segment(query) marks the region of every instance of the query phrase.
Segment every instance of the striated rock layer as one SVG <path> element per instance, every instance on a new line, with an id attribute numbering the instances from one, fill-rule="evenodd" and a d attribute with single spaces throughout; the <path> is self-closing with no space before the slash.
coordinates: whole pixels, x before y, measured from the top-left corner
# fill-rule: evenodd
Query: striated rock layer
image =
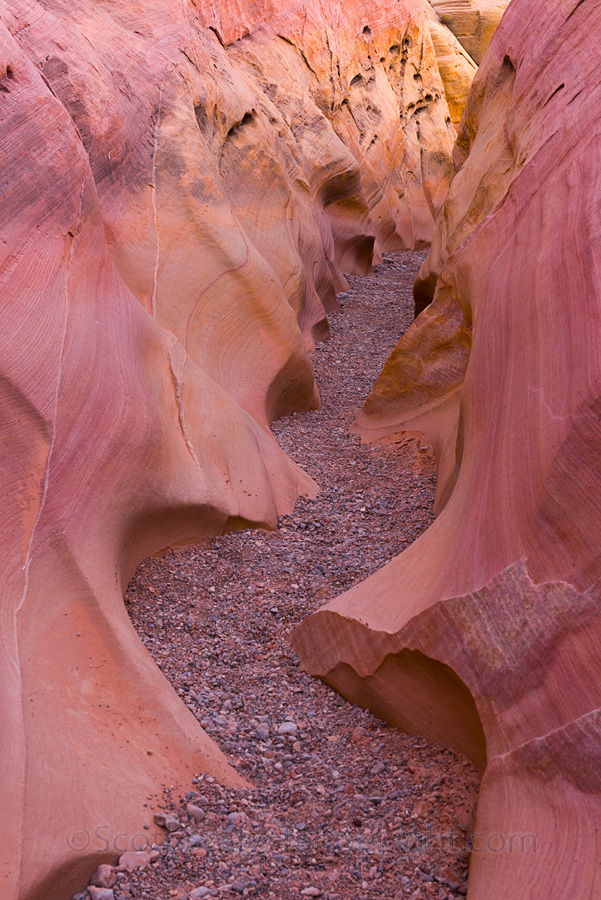
<path id="1" fill-rule="evenodd" d="M 394 439 L 406 432 L 426 432 L 434 443 L 439 464 L 438 519 L 416 543 L 376 574 L 305 621 L 293 636 L 305 668 L 398 726 L 461 749 L 477 760 L 484 770 L 468 892 L 471 900 L 591 900 L 601 894 L 598 837 L 601 803 L 598 756 L 601 736 L 601 465 L 601 295 L 599 202 L 601 198 L 599 45 L 590 23 L 601 14 L 600 0 L 543 3 L 539 0 L 513 0 L 475 77 L 455 150 L 455 174 L 416 293 L 427 307 L 392 354 L 356 422 L 364 439 Z"/>
<path id="2" fill-rule="evenodd" d="M 473 60 L 479 65 L 482 60 L 485 52 L 509 4 L 509 0 L 428 0 L 442 21 L 456 37 Z"/>
<path id="3" fill-rule="evenodd" d="M 448 187 L 454 131 L 421 2 L 238 3 L 168 0 L 97 2 L 90 0 L 0 0 L 0 142 L 2 213 L 0 224 L 1 374 L 0 551 L 3 577 L 0 589 L 0 789 L 2 793 L 0 891 L 3 900 L 63 900 L 84 884 L 91 871 L 126 848 L 139 849 L 163 785 L 187 786 L 194 771 L 205 770 L 234 785 L 240 779 L 171 689 L 136 637 L 123 608 L 122 593 L 140 559 L 166 546 L 252 525 L 271 527 L 301 492 L 313 493 L 316 485 L 281 452 L 267 429 L 274 417 L 320 402 L 306 348 L 327 333 L 327 317 L 347 272 L 366 272 L 380 250 L 426 244 Z"/>
<path id="4" fill-rule="evenodd" d="M 443 83 L 451 117 L 454 124 L 458 126 L 465 106 L 473 78 L 477 69 L 477 65 L 464 48 L 449 27 L 445 25 L 428 0 L 422 0 L 424 14 L 435 52 L 438 67 Z"/>

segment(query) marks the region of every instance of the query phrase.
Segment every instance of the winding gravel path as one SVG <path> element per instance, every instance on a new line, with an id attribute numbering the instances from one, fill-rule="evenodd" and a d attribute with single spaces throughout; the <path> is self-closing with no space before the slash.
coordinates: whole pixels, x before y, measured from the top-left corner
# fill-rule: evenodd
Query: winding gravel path
<path id="1" fill-rule="evenodd" d="M 118 873 L 115 900 L 243 896 L 282 899 L 322 896 L 325 900 L 452 900 L 466 894 L 467 846 L 479 778 L 473 766 L 462 757 L 419 738 L 402 735 L 304 674 L 285 637 L 293 625 L 319 606 L 366 577 L 410 544 L 430 523 L 435 480 L 431 451 L 423 441 L 412 440 L 396 448 L 362 446 L 347 430 L 391 349 L 412 320 L 411 286 L 424 254 L 389 254 L 371 277 L 350 279 L 350 290 L 341 297 L 342 311 L 332 319 L 332 339 L 315 350 L 315 366 L 323 403 L 319 411 L 294 415 L 276 423 L 273 430 L 283 447 L 322 487 L 316 501 L 300 500 L 293 515 L 282 518 L 279 531 L 237 533 L 144 562 L 133 579 L 126 597 L 134 624 L 152 655 L 205 728 L 254 788 L 235 793 L 200 775 L 185 798 L 165 796 L 165 808 L 182 823 L 146 869 Z"/>

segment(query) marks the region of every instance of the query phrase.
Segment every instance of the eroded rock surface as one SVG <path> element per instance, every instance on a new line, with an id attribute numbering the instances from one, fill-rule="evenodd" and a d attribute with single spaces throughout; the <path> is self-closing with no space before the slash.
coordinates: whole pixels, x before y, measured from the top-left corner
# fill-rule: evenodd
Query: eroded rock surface
<path id="1" fill-rule="evenodd" d="M 307 350 L 328 333 L 327 316 L 348 273 L 365 273 L 384 250 L 427 245 L 450 180 L 452 144 L 474 66 L 443 22 L 421 1 L 349 3 L 308 0 L 300 4 L 158 0 L 101 4 L 87 0 L 0 0 L 0 144 L 3 212 L 0 228 L 0 283 L 2 295 L 2 511 L 0 541 L 4 577 L 0 596 L 1 694 L 0 786 L 3 792 L 1 889 L 3 898 L 65 898 L 100 864 L 116 860 L 115 834 L 134 835 L 151 822 L 154 800 L 165 781 L 178 789 L 199 769 L 233 784 L 241 781 L 172 692 L 141 646 L 122 607 L 122 591 L 139 560 L 163 547 L 250 525 L 272 526 L 300 493 L 313 494 L 316 486 L 280 450 L 267 429 L 276 416 L 320 403 Z M 96 828 L 108 843 L 105 854 L 89 851 Z"/>
<path id="2" fill-rule="evenodd" d="M 461 44 L 451 29 L 445 25 L 431 3 L 426 0 L 422 0 L 423 9 L 434 48 L 438 66 L 443 82 L 451 116 L 454 124 L 458 125 L 465 106 L 473 78 L 477 69 L 477 65 Z"/>
<path id="3" fill-rule="evenodd" d="M 275 416 L 319 403 L 306 347 L 327 334 L 327 310 L 333 309 L 346 272 L 364 272 L 386 247 L 412 247 L 430 241 L 436 213 L 448 188 L 453 130 L 428 30 L 418 0 L 389 3 L 216 4 L 157 0 L 100 4 L 86 0 L 13 0 L 0 3 L 0 156 L 1 160 L 0 289 L 2 300 L 2 430 L 0 548 L 3 577 L 0 593 L 0 788 L 2 792 L 0 892 L 3 898 L 67 898 L 100 864 L 117 860 L 125 833 L 129 842 L 153 821 L 154 800 L 164 783 L 180 788 L 200 769 L 234 785 L 242 781 L 175 695 L 138 640 L 123 607 L 123 589 L 139 560 L 163 547 L 253 524 L 269 526 L 315 485 L 282 453 L 267 429 Z"/>
<path id="4" fill-rule="evenodd" d="M 430 3 L 444 24 L 449 28 L 472 58 L 477 64 L 481 62 L 485 52 L 509 4 L 509 0 L 430 0 Z"/>
<path id="5" fill-rule="evenodd" d="M 366 439 L 389 438 L 412 431 L 429 433 L 439 456 L 438 519 L 417 542 L 383 569 L 306 620 L 295 633 L 294 643 L 307 669 L 403 729 L 424 734 L 468 752 L 484 769 L 468 897 L 485 900 L 566 898 L 590 900 L 601 892 L 596 825 L 601 815 L 598 753 L 601 715 L 601 628 L 599 599 L 601 518 L 600 426 L 601 334 L 599 110 L 599 44 L 590 23 L 601 11 L 600 2 L 547 3 L 513 0 L 474 80 L 455 150 L 455 174 L 416 293 L 428 306 L 395 349 L 358 418 L 356 427 Z"/>

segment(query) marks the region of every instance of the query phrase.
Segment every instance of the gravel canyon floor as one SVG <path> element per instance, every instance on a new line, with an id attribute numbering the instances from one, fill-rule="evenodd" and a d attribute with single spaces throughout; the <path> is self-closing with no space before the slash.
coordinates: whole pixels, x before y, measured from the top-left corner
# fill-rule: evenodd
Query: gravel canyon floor
<path id="1" fill-rule="evenodd" d="M 472 764 L 457 754 L 392 729 L 303 673 L 286 637 L 304 616 L 375 571 L 412 542 L 431 523 L 435 478 L 430 447 L 414 438 L 398 446 L 364 446 L 348 429 L 394 344 L 412 320 L 411 287 L 424 254 L 388 254 L 371 277 L 349 279 L 349 292 L 340 296 L 342 311 L 331 318 L 332 338 L 313 353 L 322 402 L 322 409 L 277 421 L 273 430 L 282 446 L 321 486 L 316 500 L 300 500 L 293 515 L 282 518 L 278 532 L 239 532 L 199 545 L 171 550 L 162 557 L 145 561 L 132 581 L 126 598 L 130 615 L 148 649 L 184 701 L 250 784 L 248 790 L 232 791 L 199 774 L 185 798 L 164 794 L 164 812 L 174 818 L 173 832 L 144 870 L 118 871 L 113 897 L 156 899 L 237 896 L 275 898 L 322 897 L 331 900 L 449 900 L 466 894 L 467 863 L 479 777 Z"/>

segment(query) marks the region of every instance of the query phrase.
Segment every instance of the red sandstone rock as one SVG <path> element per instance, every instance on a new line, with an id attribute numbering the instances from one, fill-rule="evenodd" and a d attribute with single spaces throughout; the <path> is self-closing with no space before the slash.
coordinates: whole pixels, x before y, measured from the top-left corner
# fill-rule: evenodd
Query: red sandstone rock
<path id="1" fill-rule="evenodd" d="M 61 900 L 84 885 L 93 869 L 139 847 L 164 783 L 180 790 L 201 769 L 233 785 L 241 780 L 173 692 L 138 640 L 123 606 L 123 590 L 140 559 L 168 545 L 251 525 L 272 526 L 299 494 L 316 487 L 280 450 L 267 429 L 273 417 L 319 402 L 306 347 L 327 332 L 326 315 L 347 272 L 368 270 L 374 250 L 426 243 L 448 185 L 453 132 L 431 42 L 418 1 L 357 4 L 215 4 L 154 0 L 141 4 L 15 0 L 0 3 L 0 141 L 2 193 L 0 244 L 2 451 L 0 545 L 3 578 L 0 590 L 0 788 L 2 792 L 0 890 L 3 900 Z"/>
<path id="2" fill-rule="evenodd" d="M 376 251 L 422 245 L 431 239 L 434 216 L 446 194 L 449 175 L 446 156 L 450 154 L 454 135 L 429 30 L 424 25 L 421 4 L 414 1 L 379 6 L 336 2 L 320 5 L 307 2 L 276 15 L 248 22 L 249 13 L 242 17 L 251 33 L 244 38 L 244 29 L 206 14 L 204 24 L 214 23 L 228 49 L 228 58 L 255 80 L 291 129 L 295 141 L 287 150 L 291 161 L 299 156 L 313 174 L 308 190 L 322 208 L 325 223 L 331 228 L 343 271 L 358 271 L 369 255 L 355 240 L 344 237 L 350 223 L 357 221 L 360 210 L 356 197 L 365 197 Z M 271 249 L 282 239 L 276 230 L 268 236 Z"/>
<path id="3" fill-rule="evenodd" d="M 153 817 L 147 794 L 155 799 L 163 783 L 187 784 L 196 770 L 205 769 L 232 783 L 240 780 L 173 692 L 135 635 L 121 601 L 124 588 L 140 558 L 171 542 L 213 533 L 247 522 L 274 523 L 278 510 L 290 509 L 298 490 L 311 488 L 306 478 L 287 460 L 270 437 L 207 372 L 191 362 L 182 384 L 180 347 L 132 295 L 111 263 L 89 160 L 71 119 L 7 32 L 3 30 L 2 127 L 3 178 L 9 189 L 1 227 L 2 385 L 1 551 L 2 555 L 1 752 L 3 815 L 0 822 L 2 897 L 67 896 L 99 863 L 118 856 L 112 842 L 121 832 L 129 843 Z"/>
<path id="4" fill-rule="evenodd" d="M 596 828 L 600 817 L 601 657 L 601 476 L 598 462 L 601 443 L 601 280 L 598 264 L 601 181 L 599 161 L 599 44 L 591 23 L 601 12 L 601 2 L 548 3 L 513 0 L 474 80 L 455 150 L 455 175 L 418 288 L 418 297 L 433 301 L 395 349 L 356 423 L 365 439 L 392 438 L 406 431 L 426 431 L 437 446 L 440 470 L 437 520 L 415 544 L 375 575 L 303 622 L 293 641 L 306 669 L 398 726 L 464 750 L 484 768 L 468 896 L 474 900 L 588 900 L 601 894 Z"/>
<path id="5" fill-rule="evenodd" d="M 124 868 L 128 871 L 132 871 L 137 868 L 144 868 L 149 865 L 151 859 L 149 851 L 137 851 L 131 850 L 121 855 L 119 859 L 119 866 Z"/>

